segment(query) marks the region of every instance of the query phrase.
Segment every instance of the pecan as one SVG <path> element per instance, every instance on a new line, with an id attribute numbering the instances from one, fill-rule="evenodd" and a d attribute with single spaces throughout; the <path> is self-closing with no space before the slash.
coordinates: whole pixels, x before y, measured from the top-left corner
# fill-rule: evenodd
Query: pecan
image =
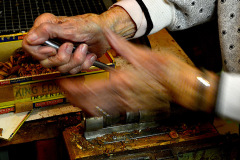
<path id="1" fill-rule="evenodd" d="M 1 62 L 0 63 L 0 67 L 3 67 L 3 64 L 5 63 Z"/>
<path id="2" fill-rule="evenodd" d="M 5 65 L 9 67 L 7 68 L 10 69 L 13 67 L 11 62 L 7 61 L 9 62 L 5 62 Z"/>
<path id="3" fill-rule="evenodd" d="M 3 77 L 8 76 L 8 73 L 2 70 L 0 70 L 0 75 L 5 76 Z"/>
<path id="4" fill-rule="evenodd" d="M 25 68 L 21 67 L 18 71 L 18 73 L 21 77 L 26 75 L 26 71 Z"/>
<path id="5" fill-rule="evenodd" d="M 16 74 L 21 67 L 22 66 L 17 65 L 13 67 L 9 70 L 9 74 L 11 75 L 12 74 Z"/>
<path id="6" fill-rule="evenodd" d="M 39 74 L 38 70 L 35 68 L 34 67 L 31 71 L 32 76 L 33 75 L 35 75 Z"/>
<path id="7" fill-rule="evenodd" d="M 0 79 L 13 78 L 27 76 L 29 76 L 44 73 L 50 73 L 56 71 L 56 68 L 50 68 L 52 69 L 46 68 L 44 68 L 39 62 L 35 60 L 29 55 L 25 54 L 22 48 L 18 48 L 13 54 L 9 59 L 7 62 L 0 62 Z"/>
<path id="8" fill-rule="evenodd" d="M 3 128 L 0 128 L 0 136 L 2 136 Z"/>
<path id="9" fill-rule="evenodd" d="M 6 77 L 6 79 L 17 78 L 19 76 L 15 75 L 8 75 L 10 76 Z"/>
<path id="10" fill-rule="evenodd" d="M 1 70 L 5 72 L 8 72 L 8 68 L 7 68 L 4 66 Z"/>
<path id="11" fill-rule="evenodd" d="M 13 56 L 10 56 L 9 60 L 13 65 L 14 63 L 14 61 Z"/>
<path id="12" fill-rule="evenodd" d="M 10 67 L 6 61 L 4 64 L 3 62 L 3 65 L 7 70 L 11 68 Z"/>
<path id="13" fill-rule="evenodd" d="M 1 75 L 0 76 L 0 80 L 4 79 L 5 77 Z"/>

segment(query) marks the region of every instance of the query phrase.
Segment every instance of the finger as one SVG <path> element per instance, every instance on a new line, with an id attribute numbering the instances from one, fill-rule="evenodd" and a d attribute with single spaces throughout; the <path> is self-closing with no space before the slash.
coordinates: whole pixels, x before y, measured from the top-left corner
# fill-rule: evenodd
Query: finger
<path id="1" fill-rule="evenodd" d="M 33 27 L 36 27 L 43 23 L 47 22 L 52 23 L 56 23 L 60 20 L 60 16 L 58 16 L 58 17 L 50 13 L 44 13 L 42 14 L 35 19 Z"/>
<path id="2" fill-rule="evenodd" d="M 31 29 L 25 37 L 24 40 L 26 40 L 26 43 L 30 45 L 39 45 L 43 44 L 46 40 L 56 38 L 57 34 L 54 32 L 59 31 L 59 26 L 57 24 L 53 24 L 48 22 L 44 22 L 38 26 Z"/>
<path id="3" fill-rule="evenodd" d="M 75 74 L 79 73 L 82 69 L 82 66 L 80 65 L 74 68 L 69 71 L 70 74 Z M 61 72 L 61 71 L 60 70 L 60 72 Z M 66 73 L 66 72 L 65 71 L 65 73 Z"/>
<path id="4" fill-rule="evenodd" d="M 38 45 L 43 44 L 46 40 L 51 39 L 57 38 L 62 39 L 66 39 L 75 40 L 77 29 L 75 26 L 71 25 L 58 24 L 56 23 L 45 22 L 34 28 L 32 28 L 26 36 L 25 38 L 28 44 L 31 45 Z"/>
<path id="5" fill-rule="evenodd" d="M 160 56 L 157 54 L 153 52 L 148 48 L 144 47 L 140 47 L 132 44 L 125 39 L 115 34 L 110 30 L 108 29 L 104 29 L 104 33 L 109 43 L 116 52 L 124 57 L 137 68 L 143 70 L 148 73 L 150 73 L 154 76 L 158 75 L 155 73 L 159 73 L 165 70 L 168 62 L 166 59 L 167 55 L 162 55 Z"/>
<path id="6" fill-rule="evenodd" d="M 83 69 L 88 69 L 93 63 L 96 59 L 97 58 L 95 54 L 89 54 L 87 55 L 88 50 L 88 46 L 86 44 L 82 44 L 80 45 L 79 45 L 73 54 L 69 62 L 69 63 L 66 64 L 59 67 L 58 70 L 63 73 L 70 72 L 68 73 L 75 74 L 79 72 Z"/>
<path id="7" fill-rule="evenodd" d="M 39 46 L 41 45 L 36 46 L 32 46 L 27 44 L 26 41 L 22 41 L 22 47 L 25 52 L 31 54 L 31 56 L 34 56 L 32 57 L 38 60 L 43 60 L 49 57 L 49 56 L 53 56 L 57 54 L 57 52 L 54 48 L 45 46 Z"/>
<path id="8" fill-rule="evenodd" d="M 69 78 L 67 79 L 62 79 L 58 81 L 58 82 L 62 89 L 66 92 L 66 96 L 69 101 L 74 105 L 77 107 L 81 108 L 84 111 L 92 115 L 96 116 L 98 115 L 98 111 L 96 110 L 96 106 L 102 104 L 101 97 L 98 97 L 96 93 L 98 92 L 96 90 L 92 90 L 93 87 L 89 88 L 82 84 L 81 85 L 82 81 L 77 78 L 78 79 L 73 78 Z"/>
<path id="9" fill-rule="evenodd" d="M 150 50 L 145 48 L 139 47 L 137 47 L 132 44 L 125 39 L 115 34 L 110 30 L 105 28 L 104 31 L 104 33 L 109 43 L 114 50 L 120 55 L 124 57 L 131 63 L 135 66 L 137 67 L 141 67 L 150 57 L 151 56 L 145 56 L 150 53 L 149 52 Z"/>
<path id="10" fill-rule="evenodd" d="M 82 69 L 89 69 L 93 64 L 95 60 L 96 62 L 97 57 L 96 54 L 92 53 L 88 53 L 90 54 L 87 54 L 86 59 L 82 65 Z"/>
<path id="11" fill-rule="evenodd" d="M 72 55 L 73 45 L 72 43 L 63 43 L 65 44 L 61 45 L 59 49 L 57 54 L 54 56 L 48 57 L 48 58 L 41 61 L 39 62 L 45 67 L 50 68 L 56 66 L 57 66 L 57 67 L 68 63 Z"/>

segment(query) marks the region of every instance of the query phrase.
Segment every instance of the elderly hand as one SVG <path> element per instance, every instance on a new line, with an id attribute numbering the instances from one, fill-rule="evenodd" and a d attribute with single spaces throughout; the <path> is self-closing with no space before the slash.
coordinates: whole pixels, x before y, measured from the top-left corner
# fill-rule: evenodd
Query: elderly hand
<path id="1" fill-rule="evenodd" d="M 114 32 L 126 37 L 134 35 L 135 31 L 135 25 L 132 21 L 128 14 L 120 7 L 114 7 L 100 15 L 94 14 L 87 14 L 69 17 L 58 17 L 52 14 L 48 13 L 42 14 L 36 19 L 33 27 L 25 37 L 22 43 L 23 48 L 26 52 L 30 54 L 35 58 L 40 61 L 41 64 L 46 67 L 50 67 L 57 66 L 59 71 L 63 73 L 70 72 L 68 73 L 74 74 L 84 69 L 88 69 L 93 63 L 97 57 L 101 57 L 109 48 L 109 45 L 106 39 L 103 35 L 102 30 L 103 27 L 111 28 Z M 46 46 L 41 46 L 45 41 L 51 39 L 59 39 L 64 42 L 60 47 L 58 51 L 53 48 Z M 72 55 L 73 48 L 73 44 L 80 44 L 77 48 Z M 87 54 L 89 50 L 90 54 Z"/>

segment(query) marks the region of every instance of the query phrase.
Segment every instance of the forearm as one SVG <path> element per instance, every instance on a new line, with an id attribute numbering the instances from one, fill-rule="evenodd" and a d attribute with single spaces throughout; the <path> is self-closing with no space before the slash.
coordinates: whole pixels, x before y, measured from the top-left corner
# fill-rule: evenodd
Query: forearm
<path id="1" fill-rule="evenodd" d="M 122 7 L 116 6 L 115 6 L 100 15 L 101 23 L 102 27 L 106 27 L 111 29 L 112 31 L 121 36 L 127 38 L 133 37 L 136 31 L 136 26 L 134 22 L 129 15 Z"/>

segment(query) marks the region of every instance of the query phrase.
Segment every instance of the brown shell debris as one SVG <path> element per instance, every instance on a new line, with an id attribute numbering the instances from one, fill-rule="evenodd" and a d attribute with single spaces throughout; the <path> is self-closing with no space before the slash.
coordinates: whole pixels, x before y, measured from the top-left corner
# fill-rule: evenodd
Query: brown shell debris
<path id="1" fill-rule="evenodd" d="M 55 68 L 46 68 L 41 65 L 38 61 L 32 58 L 33 57 L 29 55 L 24 52 L 22 48 L 19 48 L 14 51 L 14 52 L 10 57 L 8 61 L 4 62 L 0 62 L 0 80 L 5 79 L 7 79 L 21 77 L 36 75 L 45 73 L 49 73 L 57 71 L 57 69 Z"/>

